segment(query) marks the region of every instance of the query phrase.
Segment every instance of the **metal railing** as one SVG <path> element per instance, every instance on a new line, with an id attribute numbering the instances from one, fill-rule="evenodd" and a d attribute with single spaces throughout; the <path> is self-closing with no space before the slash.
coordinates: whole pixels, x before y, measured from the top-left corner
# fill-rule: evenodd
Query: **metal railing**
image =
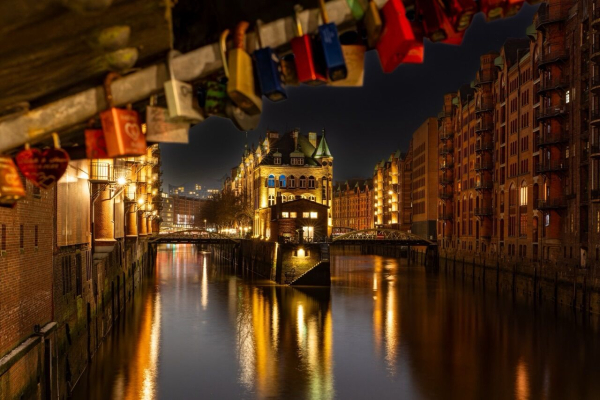
<path id="1" fill-rule="evenodd" d="M 559 103 L 561 104 L 549 106 L 542 108 L 538 109 L 536 113 L 536 117 L 539 121 L 539 119 L 550 118 L 563 115 L 567 113 L 567 106 L 563 103 Z"/>
<path id="2" fill-rule="evenodd" d="M 487 207 L 483 208 L 475 208 L 474 213 L 475 216 L 492 216 L 493 214 L 493 209 L 490 207 Z"/>
<path id="3" fill-rule="evenodd" d="M 568 165 L 565 159 L 561 159 L 559 160 L 552 160 L 542 163 L 536 164 L 536 174 L 548 173 L 553 172 L 562 172 L 568 170 Z"/>
<path id="4" fill-rule="evenodd" d="M 478 133 L 486 131 L 493 130 L 494 128 L 494 123 L 490 122 L 479 122 L 481 123 L 477 123 L 475 127 L 475 133 Z"/>
<path id="5" fill-rule="evenodd" d="M 538 93 L 550 90 L 565 88 L 568 84 L 568 79 L 564 76 L 560 76 L 562 77 L 546 79 L 542 79 L 540 83 L 537 91 Z"/>
<path id="6" fill-rule="evenodd" d="M 454 167 L 454 162 L 452 161 L 441 161 L 440 164 L 440 169 L 445 170 L 445 169 L 449 169 Z"/>
<path id="7" fill-rule="evenodd" d="M 486 151 L 493 150 L 494 146 L 493 142 L 489 141 L 491 142 L 477 142 L 475 145 L 475 151 L 477 152 L 482 151 Z"/>
<path id="8" fill-rule="evenodd" d="M 480 103 L 476 104 L 475 111 L 477 113 L 485 112 L 488 111 L 492 111 L 494 108 L 494 103 L 493 101 L 488 99 L 489 100 L 482 100 Z"/>
<path id="9" fill-rule="evenodd" d="M 562 8 L 560 3 L 552 3 L 552 8 L 539 8 L 535 27 L 538 31 L 542 26 L 553 23 L 565 21 L 568 15 L 568 11 L 566 11 Z"/>
<path id="10" fill-rule="evenodd" d="M 440 214 L 438 219 L 441 220 L 452 220 L 454 216 L 453 213 L 449 212 L 445 212 L 447 213 L 442 213 Z"/>
<path id="11" fill-rule="evenodd" d="M 541 199 L 537 201 L 536 208 L 539 210 L 543 210 L 556 209 L 565 208 L 566 206 L 566 197 L 564 196 L 560 196 L 560 197 L 543 200 Z"/>
<path id="12" fill-rule="evenodd" d="M 494 165 L 492 162 L 488 161 L 483 161 L 485 162 L 476 162 L 474 168 L 476 171 L 485 170 L 489 170 L 493 169 Z"/>
<path id="13" fill-rule="evenodd" d="M 451 145 L 444 145 L 440 147 L 439 152 L 440 155 L 445 155 L 450 154 L 454 152 L 454 147 Z"/>
<path id="14" fill-rule="evenodd" d="M 538 62 L 538 66 L 540 67 L 550 63 L 554 63 L 568 59 L 568 54 L 565 49 L 557 48 L 559 49 L 552 50 L 546 53 L 541 55 Z"/>
<path id="15" fill-rule="evenodd" d="M 569 142 L 569 135 L 563 131 L 553 133 L 549 133 L 545 132 L 540 135 L 537 145 L 540 147 L 557 144 Z"/>
<path id="16" fill-rule="evenodd" d="M 492 189 L 493 187 L 493 181 L 490 179 L 482 179 L 482 180 L 475 182 L 475 189 L 477 190 Z"/>

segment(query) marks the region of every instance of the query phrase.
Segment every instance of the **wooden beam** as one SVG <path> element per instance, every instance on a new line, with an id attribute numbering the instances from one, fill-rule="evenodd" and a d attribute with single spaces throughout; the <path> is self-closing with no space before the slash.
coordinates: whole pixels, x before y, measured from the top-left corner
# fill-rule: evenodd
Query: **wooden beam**
<path id="1" fill-rule="evenodd" d="M 99 86 L 72 95 L 34 109 L 22 115 L 0 121 L 0 152 L 6 152 L 30 142 L 43 140 L 53 132 L 65 130 L 74 125 L 83 123 L 107 108 L 104 98 L 103 88 Z M 143 69 L 115 81 L 112 86 L 114 101 L 117 106 L 140 101 L 148 98 L 153 94 L 163 91 L 163 84 L 168 78 L 167 68 L 163 62 Z M 213 43 L 182 55 L 173 59 L 172 66 L 174 76 L 180 80 L 193 82 L 213 74 L 222 68 L 218 45 Z M 279 48 L 287 45 L 294 36 L 293 20 L 290 16 L 264 25 L 262 30 L 264 45 Z M 346 25 L 354 23 L 350 10 L 345 0 L 334 0 L 326 3 L 330 19 L 338 25 Z M 306 32 L 315 33 L 320 22 L 318 10 L 312 9 L 303 11 L 300 17 Z M 253 35 L 248 35 L 248 48 L 252 51 L 254 41 Z"/>

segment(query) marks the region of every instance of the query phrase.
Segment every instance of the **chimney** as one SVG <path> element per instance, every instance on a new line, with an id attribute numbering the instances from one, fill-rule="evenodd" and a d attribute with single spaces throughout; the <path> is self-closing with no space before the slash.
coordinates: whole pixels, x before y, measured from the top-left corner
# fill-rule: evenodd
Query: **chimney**
<path id="1" fill-rule="evenodd" d="M 316 148 L 317 146 L 317 133 L 315 132 L 309 132 L 308 136 L 309 140 L 309 141 L 312 145 L 312 146 Z"/>

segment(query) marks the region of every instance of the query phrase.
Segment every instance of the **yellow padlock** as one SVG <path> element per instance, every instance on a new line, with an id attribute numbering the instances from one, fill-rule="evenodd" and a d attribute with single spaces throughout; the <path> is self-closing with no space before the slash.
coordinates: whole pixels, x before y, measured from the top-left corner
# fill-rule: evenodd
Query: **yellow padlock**
<path id="1" fill-rule="evenodd" d="M 249 26 L 249 22 L 243 21 L 236 26 L 234 37 L 234 48 L 227 52 L 228 67 L 229 71 L 229 79 L 227 83 L 227 93 L 234 103 L 240 107 L 245 112 L 250 115 L 260 114 L 262 109 L 262 101 L 260 97 L 256 95 L 255 90 L 253 67 L 251 56 L 245 50 L 245 33 Z M 226 51 L 225 42 L 221 46 L 221 51 Z"/>

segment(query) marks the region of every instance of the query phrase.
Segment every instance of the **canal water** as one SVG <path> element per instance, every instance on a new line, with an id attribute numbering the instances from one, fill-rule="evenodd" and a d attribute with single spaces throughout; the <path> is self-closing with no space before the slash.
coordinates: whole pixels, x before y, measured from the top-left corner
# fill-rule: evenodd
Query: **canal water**
<path id="1" fill-rule="evenodd" d="M 332 255 L 332 289 L 298 289 L 238 276 L 227 267 L 212 264 L 210 255 L 199 252 L 191 245 L 160 247 L 154 280 L 139 293 L 119 325 L 114 328 L 75 388 L 75 399 L 396 399 L 600 399 L 600 336 L 592 321 L 575 317 L 569 310 L 535 306 L 512 296 L 474 286 L 471 282 L 426 272 L 422 267 L 408 266 L 402 261 L 382 257 L 340 253 Z"/>

